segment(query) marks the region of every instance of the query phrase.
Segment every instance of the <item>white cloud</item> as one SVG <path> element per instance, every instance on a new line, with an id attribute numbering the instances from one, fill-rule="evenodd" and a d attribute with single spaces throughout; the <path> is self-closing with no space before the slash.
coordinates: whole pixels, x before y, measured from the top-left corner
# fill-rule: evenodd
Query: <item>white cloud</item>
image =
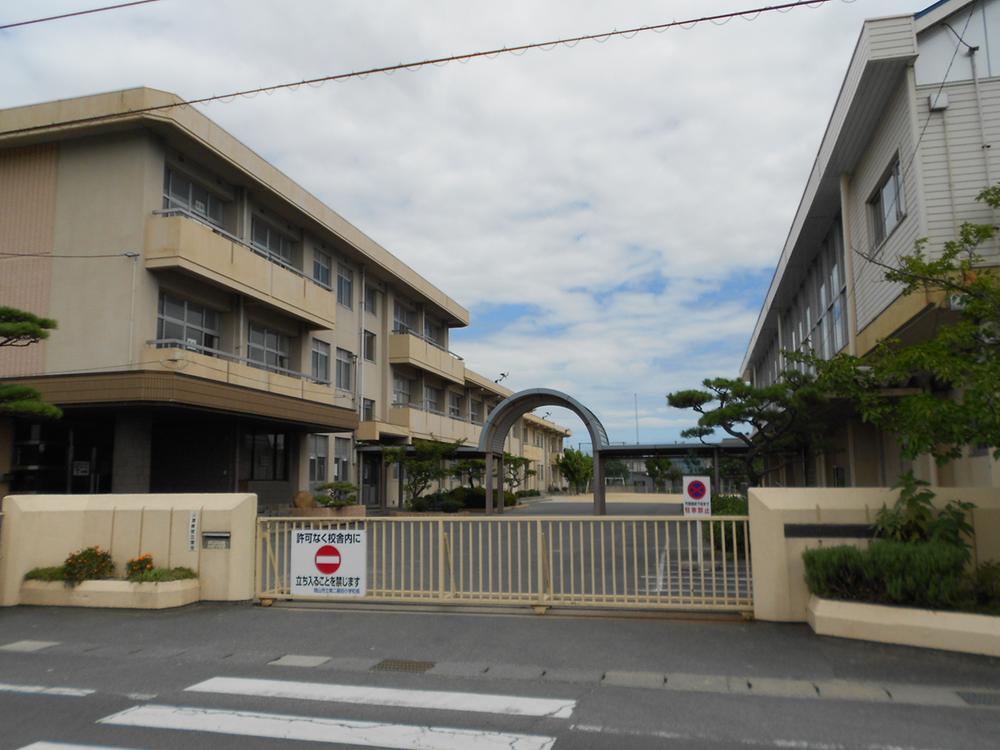
<path id="1" fill-rule="evenodd" d="M 639 396 L 641 439 L 672 439 L 691 419 L 664 407 L 664 393 L 715 375 L 734 375 L 757 314 L 760 293 L 782 245 L 864 16 L 918 10 L 917 0 L 886 0 L 879 3 L 835 3 L 716 25 L 476 61 L 208 105 L 205 112 L 474 312 L 472 329 L 455 343 L 471 366 L 490 376 L 509 370 L 511 387 L 551 386 L 572 392 L 604 418 L 614 440 L 634 440 L 633 393 Z M 440 0 L 425 3 L 300 0 L 294 3 L 170 1 L 31 27 L 1 35 L 0 66 L 7 71 L 0 104 L 6 106 L 137 85 L 156 86 L 189 97 L 441 55 L 747 8 L 747 0 L 601 2 L 512 0 L 492 5 Z M 476 315 L 498 305 L 531 305 L 538 311 L 476 337 Z M 21 16 L 88 7 L 91 3 L 48 0 L 21 7 Z"/>

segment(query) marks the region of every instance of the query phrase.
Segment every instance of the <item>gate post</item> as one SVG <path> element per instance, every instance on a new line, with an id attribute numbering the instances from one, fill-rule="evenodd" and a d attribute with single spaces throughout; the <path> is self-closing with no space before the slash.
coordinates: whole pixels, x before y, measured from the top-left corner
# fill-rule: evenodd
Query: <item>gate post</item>
<path id="1" fill-rule="evenodd" d="M 594 508 L 594 515 L 602 516 L 606 514 L 606 491 L 604 479 L 604 458 L 601 450 L 595 446 L 594 449 L 593 464 L 594 468 L 593 475 Z"/>
<path id="2" fill-rule="evenodd" d="M 439 599 L 445 599 L 445 562 L 446 542 L 443 519 L 439 519 L 437 523 L 438 529 L 438 561 Z"/>
<path id="3" fill-rule="evenodd" d="M 485 513 L 489 516 L 493 511 L 493 467 L 494 454 L 488 451 L 485 455 Z"/>
<path id="4" fill-rule="evenodd" d="M 498 457 L 498 464 L 499 468 L 498 473 L 498 482 L 499 486 L 498 491 L 499 497 L 499 501 L 497 505 L 497 511 L 499 514 L 503 514 L 506 500 L 505 493 L 505 468 L 503 456 L 502 452 Z"/>

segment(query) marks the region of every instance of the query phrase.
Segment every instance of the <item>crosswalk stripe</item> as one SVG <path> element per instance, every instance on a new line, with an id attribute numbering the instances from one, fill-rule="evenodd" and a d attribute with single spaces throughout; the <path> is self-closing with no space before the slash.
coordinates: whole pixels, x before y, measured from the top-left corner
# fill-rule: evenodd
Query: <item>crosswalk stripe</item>
<path id="1" fill-rule="evenodd" d="M 0 683 L 0 692 L 7 692 L 50 695 L 76 697 L 85 697 L 94 693 L 94 690 L 68 687 L 47 687 L 43 686 Z"/>
<path id="2" fill-rule="evenodd" d="M 17 750 L 130 750 L 127 748 L 120 748 L 107 746 L 87 745 L 39 741 L 20 748 Z"/>
<path id="3" fill-rule="evenodd" d="M 111 725 L 207 732 L 232 735 L 343 744 L 373 747 L 390 747 L 399 750 L 466 750 L 471 747 L 483 750 L 550 750 L 556 741 L 554 737 L 463 729 L 393 724 L 314 717 L 148 704 L 134 707 L 101 719 L 99 723 Z"/>
<path id="4" fill-rule="evenodd" d="M 216 677 L 186 688 L 187 691 L 360 704 L 414 708 L 436 709 L 538 717 L 569 718 L 576 705 L 576 700 L 525 697 L 505 695 L 390 688 L 262 679 Z"/>

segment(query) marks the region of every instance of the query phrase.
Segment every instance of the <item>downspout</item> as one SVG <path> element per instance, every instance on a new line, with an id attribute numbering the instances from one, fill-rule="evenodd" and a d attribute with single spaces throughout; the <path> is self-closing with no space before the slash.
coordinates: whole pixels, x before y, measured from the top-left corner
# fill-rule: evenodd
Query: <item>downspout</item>
<path id="1" fill-rule="evenodd" d="M 365 266 L 361 264 L 361 288 L 362 294 L 358 309 L 359 358 L 357 368 L 357 376 L 355 380 L 355 406 L 360 420 L 362 416 L 364 368 L 364 325 L 366 289 L 366 281 Z M 364 505 L 363 488 L 363 473 L 362 458 L 358 452 L 355 438 L 354 443 L 354 453 L 356 469 L 357 495 L 359 501 Z"/>
<path id="2" fill-rule="evenodd" d="M 990 162 L 990 153 L 991 145 L 987 140 L 983 114 L 983 107 L 978 72 L 976 62 L 976 53 L 979 49 L 978 45 L 969 48 L 969 55 L 977 107 L 977 117 L 979 126 L 987 189 L 993 186 Z M 993 243 L 995 249 L 998 241 L 994 234 Z M 995 215 L 995 211 L 991 208 L 991 214 Z"/>

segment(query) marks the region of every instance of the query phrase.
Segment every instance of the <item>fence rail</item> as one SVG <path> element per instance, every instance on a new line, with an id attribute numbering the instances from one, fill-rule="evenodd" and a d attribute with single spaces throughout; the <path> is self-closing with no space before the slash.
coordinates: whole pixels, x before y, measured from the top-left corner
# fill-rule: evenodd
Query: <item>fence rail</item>
<path id="1" fill-rule="evenodd" d="M 488 604 L 631 609 L 675 609 L 741 611 L 753 608 L 747 518 L 739 515 L 707 519 L 648 517 L 556 517 L 536 518 L 435 516 L 426 518 L 398 517 L 349 520 L 260 517 L 258 521 L 257 560 L 257 592 L 260 599 L 312 598 L 291 595 L 290 574 L 292 537 L 295 531 L 336 530 L 367 530 L 367 592 L 361 601 L 451 604 Z"/>

